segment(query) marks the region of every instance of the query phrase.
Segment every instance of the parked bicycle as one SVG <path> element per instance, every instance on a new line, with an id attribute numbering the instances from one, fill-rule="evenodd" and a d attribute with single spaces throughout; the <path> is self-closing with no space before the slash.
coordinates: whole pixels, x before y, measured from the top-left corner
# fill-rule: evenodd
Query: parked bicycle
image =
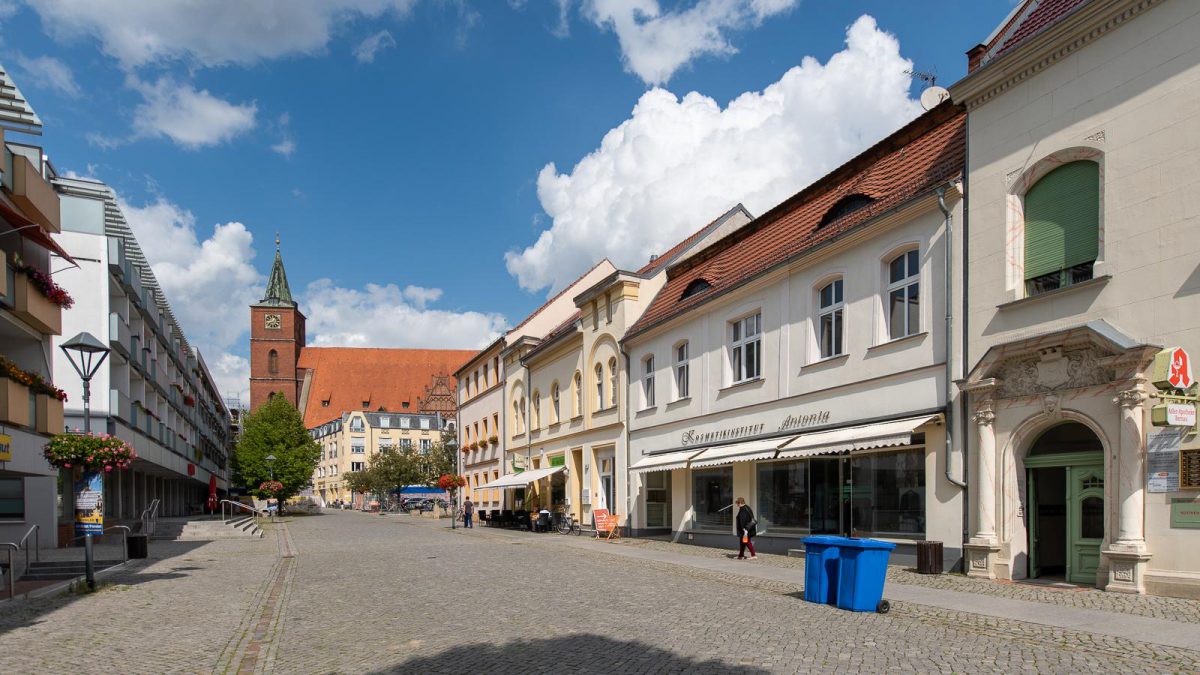
<path id="1" fill-rule="evenodd" d="M 580 522 L 576 521 L 572 513 L 562 514 L 559 525 L 558 530 L 560 534 L 567 535 L 573 533 L 578 536 L 581 532 L 581 526 Z"/>

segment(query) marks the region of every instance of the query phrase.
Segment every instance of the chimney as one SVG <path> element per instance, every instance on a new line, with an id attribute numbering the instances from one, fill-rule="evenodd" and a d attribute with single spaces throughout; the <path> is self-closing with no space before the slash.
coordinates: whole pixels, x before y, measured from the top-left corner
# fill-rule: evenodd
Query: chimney
<path id="1" fill-rule="evenodd" d="M 986 45 L 979 44 L 966 52 L 968 59 L 968 74 L 977 70 L 982 64 L 983 58 L 986 53 L 987 49 Z"/>

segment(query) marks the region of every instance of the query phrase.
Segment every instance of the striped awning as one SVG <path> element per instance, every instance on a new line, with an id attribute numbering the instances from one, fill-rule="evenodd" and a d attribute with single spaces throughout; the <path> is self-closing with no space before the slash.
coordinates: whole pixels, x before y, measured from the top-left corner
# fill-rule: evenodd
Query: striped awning
<path id="1" fill-rule="evenodd" d="M 926 415 L 918 417 L 805 434 L 792 439 L 779 450 L 778 458 L 799 458 L 884 448 L 911 444 L 913 433 L 917 428 L 940 419 L 937 415 L 932 416 Z"/>

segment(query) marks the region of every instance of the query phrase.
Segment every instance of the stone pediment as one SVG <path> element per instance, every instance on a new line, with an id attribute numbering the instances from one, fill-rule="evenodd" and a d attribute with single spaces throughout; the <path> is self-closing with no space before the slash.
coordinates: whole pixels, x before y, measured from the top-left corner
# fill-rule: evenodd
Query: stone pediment
<path id="1" fill-rule="evenodd" d="M 1091 345 L 1069 349 L 1049 348 L 1031 356 L 1020 356 L 1007 359 L 996 367 L 994 377 L 999 381 L 996 391 L 997 397 L 1012 398 L 1036 394 L 1082 388 L 1110 383 L 1115 379 L 1114 369 L 1103 366 L 1101 360 L 1107 356 Z"/>

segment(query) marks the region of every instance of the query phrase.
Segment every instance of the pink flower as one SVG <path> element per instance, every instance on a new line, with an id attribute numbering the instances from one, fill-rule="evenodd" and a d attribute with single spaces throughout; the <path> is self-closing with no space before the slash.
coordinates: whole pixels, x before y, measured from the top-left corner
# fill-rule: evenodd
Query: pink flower
<path id="1" fill-rule="evenodd" d="M 107 472 L 111 472 L 113 467 L 110 465 L 106 465 L 105 467 L 105 471 Z"/>
<path id="2" fill-rule="evenodd" d="M 69 463 L 64 463 L 63 466 L 63 468 L 69 469 L 73 466 Z"/>

